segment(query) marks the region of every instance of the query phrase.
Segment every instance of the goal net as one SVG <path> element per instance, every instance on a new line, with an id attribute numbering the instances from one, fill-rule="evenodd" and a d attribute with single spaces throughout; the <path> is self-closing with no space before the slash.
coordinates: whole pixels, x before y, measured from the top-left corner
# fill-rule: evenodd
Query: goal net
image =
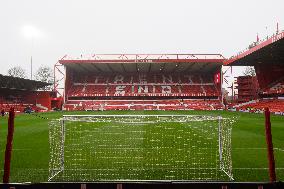
<path id="1" fill-rule="evenodd" d="M 50 158 L 49 167 L 49 176 L 48 181 L 63 181 L 67 182 L 86 181 L 123 180 L 169 180 L 173 181 L 184 180 L 232 180 L 231 139 L 232 120 L 216 116 L 182 115 L 65 115 L 60 119 L 51 121 L 49 125 Z"/>

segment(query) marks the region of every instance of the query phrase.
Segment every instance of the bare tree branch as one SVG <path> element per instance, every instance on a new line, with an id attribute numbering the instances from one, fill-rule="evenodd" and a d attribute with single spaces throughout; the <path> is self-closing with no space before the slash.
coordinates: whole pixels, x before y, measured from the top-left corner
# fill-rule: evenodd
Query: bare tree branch
<path id="1" fill-rule="evenodd" d="M 18 66 L 14 67 L 13 67 L 8 70 L 8 75 L 13 77 L 26 78 L 27 78 L 26 72 L 22 67 Z"/>
<path id="2" fill-rule="evenodd" d="M 50 67 L 44 66 L 42 66 L 36 71 L 35 75 L 34 75 L 36 80 L 49 83 L 53 84 L 53 71 Z M 51 86 L 48 86 L 43 89 L 45 90 L 51 90 Z"/>
<path id="3" fill-rule="evenodd" d="M 244 69 L 246 70 L 242 73 L 246 76 L 256 76 L 256 74 L 255 70 L 253 66 L 248 66 Z"/>

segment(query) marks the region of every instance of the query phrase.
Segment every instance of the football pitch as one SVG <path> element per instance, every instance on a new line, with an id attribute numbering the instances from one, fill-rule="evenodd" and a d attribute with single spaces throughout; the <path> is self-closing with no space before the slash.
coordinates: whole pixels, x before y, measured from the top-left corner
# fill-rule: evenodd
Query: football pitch
<path id="1" fill-rule="evenodd" d="M 102 112 L 58 112 L 40 113 L 28 115 L 20 114 L 16 116 L 11 167 L 11 182 L 47 182 L 49 174 L 50 149 L 49 144 L 49 122 L 54 119 L 58 119 L 67 114 L 77 115 L 84 114 L 93 114 L 128 115 L 132 114 L 137 115 L 206 115 L 220 115 L 227 118 L 236 120 L 232 127 L 232 158 L 233 176 L 236 181 L 269 181 L 267 155 L 264 125 L 264 116 L 261 114 L 254 114 L 233 112 L 217 111 L 106 111 Z M 186 157 L 182 153 L 176 157 L 171 156 L 171 150 L 179 149 L 179 139 L 173 140 L 173 138 L 162 137 L 162 142 L 172 147 L 158 153 L 148 152 L 145 150 L 150 155 L 142 159 L 135 162 L 129 162 L 129 165 L 136 166 L 137 170 L 147 162 L 154 161 L 158 165 L 152 168 L 152 173 L 135 174 L 128 179 L 141 180 L 156 180 L 150 178 L 156 178 L 159 180 L 159 175 L 165 174 L 159 168 L 166 164 L 169 159 L 179 161 L 183 163 L 186 162 Z M 284 180 L 284 116 L 271 116 L 274 151 L 276 164 L 277 180 Z M 1 172 L 1 178 L 3 174 L 3 163 L 5 146 L 7 131 L 7 117 L 0 117 L 0 144 L 1 154 L 0 158 Z M 97 162 L 97 169 L 107 167 L 108 171 L 102 178 L 92 172 L 99 179 L 107 180 L 118 179 L 115 174 L 110 174 L 113 165 L 111 160 L 107 161 L 100 159 L 94 159 L 90 162 Z M 198 174 L 203 172 L 204 167 L 200 166 L 198 171 L 198 165 L 193 176 L 187 177 L 188 171 L 178 172 L 178 180 L 188 180 L 188 178 L 199 178 Z M 161 136 L 166 133 L 174 131 L 170 130 L 151 130 L 151 125 L 144 127 L 151 133 L 155 133 Z M 134 150 L 129 153 L 122 154 L 115 154 L 120 158 L 125 157 L 124 163 L 128 161 L 129 156 L 139 157 Z M 120 144 L 122 140 L 118 137 L 115 137 L 110 145 L 108 141 L 104 144 L 98 144 L 98 146 L 111 145 L 116 145 Z M 202 163 L 207 168 L 210 164 L 210 158 L 205 158 Z M 147 144 L 142 145 L 133 143 L 134 147 L 140 146 L 143 149 L 147 149 Z M 72 157 L 72 151 L 69 151 L 70 160 L 76 159 L 76 156 Z M 126 125 L 121 124 L 111 129 L 118 129 Z M 76 178 L 76 174 L 74 170 L 71 174 L 74 181 Z M 103 148 L 93 150 L 103 153 Z M 178 124 L 173 127 L 177 129 L 183 126 Z M 204 144 L 200 144 L 197 148 L 205 148 Z M 78 175 L 78 181 L 80 181 L 80 177 L 83 173 Z M 200 162 L 201 157 L 195 159 Z M 115 152 L 111 152 L 107 151 L 108 155 Z M 182 141 L 183 146 L 187 141 Z M 77 169 L 82 171 L 84 167 L 80 168 Z M 104 177 L 109 174 L 109 178 Z M 155 159 L 151 159 L 154 155 Z M 182 162 L 180 158 L 184 158 Z M 134 126 L 139 128 L 139 125 Z M 125 129 L 130 129 L 126 126 Z M 82 143 L 83 146 L 87 143 Z M 118 167 L 122 165 L 117 164 Z M 155 139 L 159 138 L 158 135 Z M 191 161 L 192 164 L 196 163 Z M 127 140 L 122 141 L 127 142 Z"/>

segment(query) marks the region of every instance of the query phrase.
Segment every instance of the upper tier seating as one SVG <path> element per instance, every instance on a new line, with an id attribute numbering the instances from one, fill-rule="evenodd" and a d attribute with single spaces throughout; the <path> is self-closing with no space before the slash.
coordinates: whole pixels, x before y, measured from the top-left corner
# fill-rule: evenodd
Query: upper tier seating
<path id="1" fill-rule="evenodd" d="M 198 74 L 194 75 L 184 74 L 161 74 L 157 75 L 153 74 L 132 74 L 122 75 L 118 74 L 110 75 L 89 75 L 81 77 L 74 75 L 67 92 L 67 101 L 64 106 L 66 110 L 210 110 L 223 109 L 222 103 L 218 100 L 205 100 L 207 96 L 216 98 L 220 94 L 213 81 L 213 77 Z M 174 96 L 174 99 L 168 100 L 156 99 L 160 96 Z M 202 99 L 196 100 L 182 99 L 182 96 L 188 96 Z M 122 98 L 119 96 L 124 96 L 124 100 L 109 100 L 113 97 Z M 147 100 L 143 99 L 139 96 L 147 96 Z M 90 97 L 96 97 L 96 100 L 90 100 Z M 137 100 L 131 100 L 134 96 Z M 132 98 L 127 99 L 128 96 Z M 102 100 L 107 98 L 108 100 Z"/>
<path id="2" fill-rule="evenodd" d="M 94 76 L 74 77 L 70 87 L 67 92 L 67 97 L 81 97 L 104 96 L 219 96 L 219 91 L 214 84 L 213 79 L 207 76 L 182 74 L 178 75 L 147 75 L 143 74 L 133 75 L 118 75 L 98 75 Z"/>

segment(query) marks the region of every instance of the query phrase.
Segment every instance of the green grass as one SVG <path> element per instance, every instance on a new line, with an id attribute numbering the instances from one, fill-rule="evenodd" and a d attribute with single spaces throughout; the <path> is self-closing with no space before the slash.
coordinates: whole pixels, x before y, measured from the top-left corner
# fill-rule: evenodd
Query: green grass
<path id="1" fill-rule="evenodd" d="M 108 111 L 104 112 L 92 112 L 92 114 L 185 114 L 208 115 L 221 115 L 225 117 L 237 117 L 237 122 L 233 125 L 232 138 L 232 145 L 233 173 L 235 181 L 268 181 L 269 179 L 267 166 L 268 167 L 264 126 L 264 117 L 260 114 L 254 114 L 233 112 L 217 111 Z M 35 115 L 16 115 L 11 170 L 11 181 L 14 182 L 43 182 L 47 181 L 48 175 L 49 157 L 48 122 L 52 119 L 59 118 L 64 114 L 86 114 L 86 112 L 52 112 L 48 113 L 43 113 Z M 284 116 L 271 116 L 272 122 L 272 131 L 275 157 L 276 161 L 277 175 L 278 180 L 284 180 Z M 3 166 L 3 162 L 6 139 L 7 131 L 7 117 L 0 117 L 0 148 L 1 152 L 0 159 L 0 165 Z M 167 161 L 165 154 L 161 157 L 161 161 Z M 150 173 L 154 175 L 162 174 L 158 171 Z M 43 119 L 38 116 L 42 116 L 50 119 Z M 179 178 L 183 178 L 181 172 Z M 3 173 L 2 169 L 1 178 Z"/>
<path id="2" fill-rule="evenodd" d="M 218 151 L 218 118 L 214 116 L 212 120 L 204 120 L 200 121 L 204 116 L 187 117 L 185 122 L 177 122 L 186 118 L 184 117 L 178 117 L 172 118 L 167 116 L 158 118 L 154 117 L 141 118 L 129 117 L 119 118 L 105 117 L 100 121 L 94 117 L 92 122 L 82 121 L 77 121 L 65 121 L 64 170 L 64 174 L 61 173 L 52 180 L 61 181 L 78 181 L 115 180 L 119 179 L 126 180 L 198 180 L 202 179 L 206 180 L 229 179 L 224 172 L 219 169 L 219 157 L 216 155 Z M 61 135 L 54 135 L 57 139 L 53 146 L 56 146 L 55 154 L 60 154 L 61 150 L 56 144 L 60 143 L 61 139 Z M 61 125 L 59 121 L 53 128 L 54 133 L 61 133 Z M 61 163 L 59 156 L 55 160 L 54 169 L 59 170 Z M 231 128 L 223 126 L 224 131 Z M 105 122 L 106 119 L 112 122 Z"/>

